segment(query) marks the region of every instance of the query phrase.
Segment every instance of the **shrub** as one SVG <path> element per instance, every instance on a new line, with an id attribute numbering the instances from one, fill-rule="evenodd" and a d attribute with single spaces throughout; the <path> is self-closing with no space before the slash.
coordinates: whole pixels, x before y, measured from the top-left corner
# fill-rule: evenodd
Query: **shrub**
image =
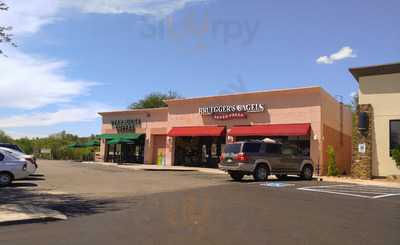
<path id="1" fill-rule="evenodd" d="M 391 151 L 391 155 L 394 160 L 395 160 L 397 167 L 400 167 L 400 147 L 397 148 L 392 150 Z"/>
<path id="2" fill-rule="evenodd" d="M 327 150 L 328 156 L 328 176 L 337 176 L 338 174 L 338 170 L 336 166 L 336 154 L 334 148 L 330 145 L 329 145 Z"/>

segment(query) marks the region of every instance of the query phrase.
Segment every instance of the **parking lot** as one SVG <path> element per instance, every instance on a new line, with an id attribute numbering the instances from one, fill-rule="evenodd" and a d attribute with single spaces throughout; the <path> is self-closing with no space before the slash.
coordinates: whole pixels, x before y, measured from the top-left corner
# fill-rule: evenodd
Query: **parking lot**
<path id="1" fill-rule="evenodd" d="M 400 188 L 393 188 L 376 186 L 344 184 L 340 185 L 315 186 L 308 187 L 298 188 L 298 190 L 309 191 L 315 192 L 332 194 L 343 195 L 354 197 L 374 199 L 383 198 L 389 197 L 400 196 Z"/>
<path id="2" fill-rule="evenodd" d="M 397 189 L 311 181 L 302 181 L 294 177 L 284 181 L 271 181 L 261 183 L 246 179 L 241 182 L 232 182 L 227 175 L 202 173 L 191 171 L 168 172 L 158 171 L 133 171 L 114 167 L 56 161 L 40 162 L 40 173 L 25 181 L 18 181 L 11 187 L 1 189 L 0 204 L 15 203 L 28 203 L 62 212 L 69 218 L 65 221 L 4 226 L 0 226 L 0 244 L 7 244 L 42 244 L 230 244 L 242 244 L 250 242 L 254 244 L 400 244 L 400 236 L 398 232 L 400 225 L 400 194 Z"/>

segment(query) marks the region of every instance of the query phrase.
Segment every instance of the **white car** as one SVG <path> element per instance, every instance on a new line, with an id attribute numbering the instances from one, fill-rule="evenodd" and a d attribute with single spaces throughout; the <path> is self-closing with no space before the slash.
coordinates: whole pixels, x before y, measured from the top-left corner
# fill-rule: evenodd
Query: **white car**
<path id="1" fill-rule="evenodd" d="M 16 158 L 27 161 L 27 171 L 28 171 L 30 175 L 35 173 L 37 169 L 37 165 L 34 156 L 28 155 L 19 151 L 3 147 L 0 147 L 0 150 L 9 154 L 10 154 Z"/>
<path id="2" fill-rule="evenodd" d="M 0 187 L 2 187 L 7 186 L 11 184 L 13 180 L 23 179 L 27 178 L 30 174 L 27 170 L 28 166 L 28 161 L 24 159 L 20 158 L 18 158 L 7 152 L 0 149 Z"/>

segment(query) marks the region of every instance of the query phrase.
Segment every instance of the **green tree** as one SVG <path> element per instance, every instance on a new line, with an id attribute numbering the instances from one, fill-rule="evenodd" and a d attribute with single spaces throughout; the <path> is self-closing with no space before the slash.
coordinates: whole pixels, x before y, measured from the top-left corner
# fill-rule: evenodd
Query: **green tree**
<path id="1" fill-rule="evenodd" d="M 183 98 L 175 92 L 171 91 L 167 92 L 169 93 L 165 93 L 155 92 L 148 95 L 145 98 L 131 104 L 128 108 L 131 109 L 135 109 L 154 108 L 167 107 L 167 104 L 163 101 L 171 99 Z"/>
<path id="2" fill-rule="evenodd" d="M 33 142 L 34 141 L 28 138 L 22 138 L 20 139 L 16 139 L 14 143 L 18 145 L 25 153 L 30 155 L 34 153 Z"/>
<path id="3" fill-rule="evenodd" d="M 0 25 L 0 43 L 9 43 L 13 46 L 17 46 L 16 45 L 13 41 L 12 43 L 12 35 L 10 32 L 12 28 L 13 27 Z M 8 7 L 9 8 L 4 2 L 0 1 L 0 11 L 8 11 Z M 0 48 L 0 54 L 3 54 L 3 52 Z"/>
<path id="4" fill-rule="evenodd" d="M 329 145 L 327 150 L 328 156 L 328 176 L 337 176 L 338 174 L 338 170 L 336 166 L 336 154 L 334 149 L 333 146 Z"/>
<path id="5" fill-rule="evenodd" d="M 13 143 L 13 139 L 4 132 L 5 131 L 0 130 L 0 143 Z"/>
<path id="6" fill-rule="evenodd" d="M 392 150 L 391 151 L 391 157 L 395 160 L 397 167 L 400 167 L 400 147 L 398 147 Z"/>

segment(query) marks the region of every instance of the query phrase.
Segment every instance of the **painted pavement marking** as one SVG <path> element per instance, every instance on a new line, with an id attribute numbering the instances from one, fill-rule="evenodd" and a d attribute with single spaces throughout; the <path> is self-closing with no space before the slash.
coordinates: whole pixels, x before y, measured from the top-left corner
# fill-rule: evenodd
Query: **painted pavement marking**
<path id="1" fill-rule="evenodd" d="M 266 182 L 261 184 L 260 185 L 260 186 L 269 187 L 273 187 L 278 188 L 285 187 L 294 186 L 294 184 L 285 183 L 279 182 L 269 183 L 271 182 Z"/>
<path id="2" fill-rule="evenodd" d="M 329 185 L 327 186 L 316 186 L 297 188 L 298 190 L 315 192 L 342 195 L 358 197 L 362 198 L 375 199 L 393 196 L 400 196 L 400 188 L 381 187 L 377 186 L 357 185 Z"/>

